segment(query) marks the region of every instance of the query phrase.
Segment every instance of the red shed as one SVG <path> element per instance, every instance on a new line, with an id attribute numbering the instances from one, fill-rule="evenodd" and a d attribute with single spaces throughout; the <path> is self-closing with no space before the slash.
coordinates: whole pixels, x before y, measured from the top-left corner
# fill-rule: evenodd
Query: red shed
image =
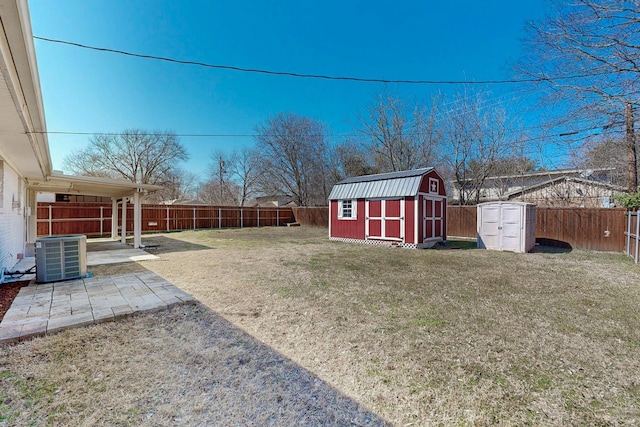
<path id="1" fill-rule="evenodd" d="M 444 181 L 433 167 L 413 170 L 362 176 L 345 179 L 334 186 L 329 197 L 329 236 L 331 240 L 336 240 L 372 244 L 391 244 L 411 248 L 426 248 L 446 239 L 446 195 Z"/>

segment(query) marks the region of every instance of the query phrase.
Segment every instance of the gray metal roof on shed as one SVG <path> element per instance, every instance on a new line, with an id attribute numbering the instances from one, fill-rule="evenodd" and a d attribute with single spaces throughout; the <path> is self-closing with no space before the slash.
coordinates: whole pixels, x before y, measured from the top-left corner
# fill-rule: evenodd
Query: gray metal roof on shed
<path id="1" fill-rule="evenodd" d="M 355 177 L 346 179 L 337 183 L 332 189 L 329 198 L 331 200 L 357 199 L 364 198 L 375 198 L 398 197 L 414 196 L 418 193 L 423 176 L 435 169 L 433 167 L 419 169 Z"/>

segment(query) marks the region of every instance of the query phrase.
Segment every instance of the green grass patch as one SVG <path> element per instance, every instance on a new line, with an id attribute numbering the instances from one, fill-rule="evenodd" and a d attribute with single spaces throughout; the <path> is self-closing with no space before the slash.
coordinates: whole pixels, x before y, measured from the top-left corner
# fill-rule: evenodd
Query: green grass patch
<path id="1" fill-rule="evenodd" d="M 442 326 L 446 324 L 446 320 L 434 318 L 424 317 L 417 317 L 412 320 L 413 325 L 418 327 L 437 328 Z"/>

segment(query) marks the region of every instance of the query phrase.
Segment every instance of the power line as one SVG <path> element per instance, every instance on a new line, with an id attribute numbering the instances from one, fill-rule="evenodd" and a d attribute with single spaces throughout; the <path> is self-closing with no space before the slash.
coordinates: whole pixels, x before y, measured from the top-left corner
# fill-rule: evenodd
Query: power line
<path id="1" fill-rule="evenodd" d="M 476 85 L 531 83 L 536 83 L 554 80 L 566 80 L 580 78 L 591 77 L 596 74 L 588 73 L 575 75 L 521 79 L 489 80 L 472 81 L 450 80 L 422 80 L 400 79 L 366 78 L 362 77 L 342 76 L 337 76 L 318 74 L 313 74 L 279 71 L 214 64 L 195 61 L 182 60 L 171 58 L 137 53 L 115 49 L 87 45 L 79 43 L 68 41 L 37 36 L 32 37 L 38 40 L 77 47 L 97 51 L 114 53 L 134 57 L 162 61 L 186 65 L 191 65 L 209 68 L 236 71 L 250 73 L 255 73 L 302 78 L 319 79 L 339 81 L 349 81 L 369 83 L 411 84 L 422 85 L 459 85 L 463 84 Z"/>
<path id="2" fill-rule="evenodd" d="M 90 135 L 121 136 L 126 135 L 126 133 L 120 132 L 93 132 L 71 131 L 39 131 L 35 132 L 30 133 L 44 134 L 75 135 Z M 192 134 L 171 134 L 180 137 L 254 137 L 259 135 L 257 134 L 214 134 L 194 133 Z"/>
<path id="3" fill-rule="evenodd" d="M 599 129 L 605 130 L 610 128 L 615 125 L 620 123 L 615 122 L 605 125 L 599 125 L 568 132 L 564 132 L 553 134 L 545 134 L 538 136 L 525 138 L 517 141 L 521 143 L 558 137 L 574 136 L 574 135 Z M 185 133 L 183 134 L 171 134 L 177 137 L 201 137 L 224 138 L 238 138 L 257 137 L 264 134 L 250 133 L 241 134 L 225 133 Z M 87 135 L 122 136 L 127 134 L 122 132 L 96 132 L 74 131 L 36 131 L 28 132 L 33 134 L 62 135 Z M 361 133 L 341 133 L 337 134 L 329 135 L 335 137 L 359 137 L 366 136 Z M 599 135 L 605 132 L 599 132 L 588 135 L 591 136 Z M 414 133 L 408 132 L 404 136 L 410 136 Z M 529 130 L 527 127 L 521 131 Z M 570 140 L 574 142 L 579 140 Z"/>

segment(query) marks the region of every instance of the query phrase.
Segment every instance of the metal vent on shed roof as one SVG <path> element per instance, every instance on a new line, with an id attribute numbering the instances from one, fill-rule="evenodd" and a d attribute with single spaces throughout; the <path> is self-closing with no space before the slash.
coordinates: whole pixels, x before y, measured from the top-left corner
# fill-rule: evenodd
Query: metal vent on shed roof
<path id="1" fill-rule="evenodd" d="M 349 199 L 399 197 L 414 196 L 418 193 L 422 177 L 434 169 L 430 167 L 413 170 L 362 176 L 350 178 L 341 181 L 334 186 L 329 197 L 330 200 Z"/>

